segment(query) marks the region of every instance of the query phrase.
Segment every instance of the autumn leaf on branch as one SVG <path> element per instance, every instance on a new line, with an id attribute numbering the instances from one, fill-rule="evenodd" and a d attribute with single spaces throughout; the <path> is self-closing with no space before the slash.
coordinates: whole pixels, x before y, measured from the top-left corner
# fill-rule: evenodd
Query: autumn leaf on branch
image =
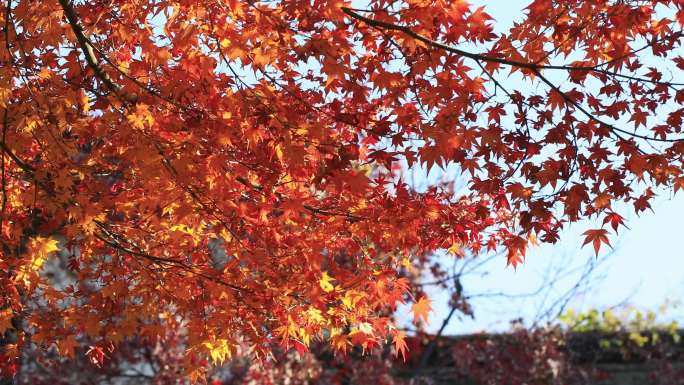
<path id="1" fill-rule="evenodd" d="M 428 322 L 429 314 L 432 310 L 432 302 L 428 297 L 423 296 L 417 301 L 412 305 L 411 310 L 413 314 L 413 322 L 418 324 L 421 320 L 426 323 Z"/>
<path id="2" fill-rule="evenodd" d="M 397 332 L 393 337 L 394 344 L 395 350 L 395 357 L 401 356 L 403 361 L 406 361 L 407 354 L 408 350 L 408 346 L 405 340 L 406 336 L 404 332 Z"/>
<path id="3" fill-rule="evenodd" d="M 602 244 L 607 244 L 610 248 L 610 241 L 608 235 L 608 231 L 604 229 L 595 229 L 591 230 L 586 230 L 583 234 L 585 238 L 583 245 L 587 245 L 587 244 L 591 243 L 597 256 Z"/>

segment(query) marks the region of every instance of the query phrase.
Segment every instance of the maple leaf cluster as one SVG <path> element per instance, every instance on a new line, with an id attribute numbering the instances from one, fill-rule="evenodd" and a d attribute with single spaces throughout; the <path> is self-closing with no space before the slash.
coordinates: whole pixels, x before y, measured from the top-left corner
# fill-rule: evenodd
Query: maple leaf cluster
<path id="1" fill-rule="evenodd" d="M 521 263 L 530 238 L 553 243 L 565 223 L 596 216 L 615 231 L 624 224 L 620 208 L 630 204 L 638 212 L 648 209 L 658 187 L 676 190 L 684 186 L 682 125 L 684 85 L 675 81 L 684 69 L 681 46 L 684 11 L 681 1 L 534 0 L 510 31 L 494 33 L 494 22 L 484 8 L 473 8 L 463 1 L 370 1 L 361 10 L 344 1 L 133 1 L 9 0 L 0 14 L 3 44 L 0 50 L 1 198 L 1 334 L 21 323 L 18 339 L 2 349 L 7 368 L 22 344 L 57 345 L 63 354 L 72 354 L 75 341 L 85 337 L 94 342 L 88 358 L 100 365 L 108 348 L 135 336 L 158 337 L 169 327 L 187 332 L 185 371 L 193 377 L 206 357 L 222 362 L 247 345 L 250 354 L 265 358 L 275 344 L 303 351 L 314 340 L 328 340 L 337 352 L 346 352 L 353 344 L 370 350 L 390 337 L 404 351 L 403 336 L 392 323 L 391 312 L 411 296 L 409 280 L 398 274 L 409 258 L 423 263 L 437 250 L 507 249 L 509 264 Z M 468 183 L 468 192 L 457 196 L 445 183 L 417 192 L 403 174 L 407 168 L 456 165 Z M 606 228 L 585 233 L 596 250 L 609 240 Z M 65 262 L 61 280 L 44 273 L 51 258 Z M 427 298 L 414 304 L 416 320 L 426 318 L 430 308 Z"/>

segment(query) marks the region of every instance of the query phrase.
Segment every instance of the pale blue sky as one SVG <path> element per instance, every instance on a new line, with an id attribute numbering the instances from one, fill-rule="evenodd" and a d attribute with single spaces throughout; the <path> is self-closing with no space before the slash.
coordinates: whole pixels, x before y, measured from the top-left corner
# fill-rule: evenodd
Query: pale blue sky
<path id="1" fill-rule="evenodd" d="M 573 297 L 567 306 L 580 310 L 595 308 L 602 309 L 620 304 L 631 305 L 641 309 L 657 310 L 664 302 L 673 302 L 665 319 L 682 319 L 682 309 L 675 306 L 684 293 L 684 253 L 681 243 L 681 218 L 684 211 L 684 195 L 680 194 L 673 199 L 661 196 L 653 206 L 656 213 L 647 212 L 640 216 L 632 215 L 628 217 L 629 230 L 622 231 L 617 239 L 613 240 L 614 252 L 603 249 L 597 260 L 591 247 L 581 247 L 582 239 L 581 233 L 588 228 L 597 228 L 601 224 L 588 221 L 580 221 L 564 231 L 559 244 L 536 247 L 529 250 L 525 263 L 516 270 L 506 266 L 504 257 L 486 264 L 487 276 L 473 276 L 463 281 L 466 290 L 475 293 L 498 292 L 516 294 L 533 292 L 542 284 L 545 270 L 568 265 L 568 270 L 580 268 L 589 261 L 603 262 L 593 275 L 594 286 L 585 294 Z M 476 316 L 475 320 L 465 319 L 452 321 L 445 332 L 456 334 L 467 333 L 482 330 L 504 330 L 508 328 L 508 320 L 520 317 L 530 320 L 534 318 L 546 292 L 527 298 L 511 299 L 507 298 L 479 299 L 472 300 Z M 432 318 L 431 329 L 436 330 L 447 312 L 445 295 L 432 291 L 431 296 L 435 303 L 435 311 Z M 579 270 L 560 282 L 549 294 L 551 300 L 569 290 L 577 281 L 583 271 Z"/>

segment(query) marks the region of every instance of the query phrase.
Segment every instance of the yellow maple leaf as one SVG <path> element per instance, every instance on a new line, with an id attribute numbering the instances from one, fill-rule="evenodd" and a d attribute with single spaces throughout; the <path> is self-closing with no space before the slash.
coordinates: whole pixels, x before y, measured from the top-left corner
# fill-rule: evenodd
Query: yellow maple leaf
<path id="1" fill-rule="evenodd" d="M 48 67 L 43 67 L 39 73 L 38 75 L 39 79 L 44 80 L 49 79 L 52 77 L 52 73 Z"/>
<path id="2" fill-rule="evenodd" d="M 305 312 L 307 321 L 308 324 L 315 325 L 320 325 L 325 324 L 325 320 L 320 310 L 312 306 L 310 306 L 308 310 Z"/>
<path id="3" fill-rule="evenodd" d="M 349 290 L 345 292 L 345 293 L 342 299 L 342 303 L 344 307 L 348 310 L 354 309 L 364 296 L 364 294 L 354 290 Z"/>
<path id="4" fill-rule="evenodd" d="M 328 275 L 327 272 L 323 272 L 321 279 L 319 280 L 319 284 L 322 289 L 326 292 L 330 292 L 334 290 L 334 286 L 332 284 L 333 278 Z"/>
<path id="5" fill-rule="evenodd" d="M 205 342 L 204 345 L 208 350 L 211 358 L 214 363 L 220 363 L 225 362 L 226 358 L 230 358 L 232 355 L 229 344 L 227 339 L 217 339 L 211 342 Z"/>
<path id="6" fill-rule="evenodd" d="M 134 128 L 143 129 L 147 126 L 152 126 L 154 123 L 154 118 L 149 110 L 148 106 L 138 103 L 135 111 L 127 116 L 128 120 Z"/>
<path id="7" fill-rule="evenodd" d="M 88 96 L 84 90 L 80 90 L 79 95 L 79 97 L 83 112 L 87 113 L 90 109 L 90 101 Z"/>
<path id="8" fill-rule="evenodd" d="M 453 255 L 458 257 L 462 257 L 463 256 L 463 252 L 461 248 L 461 246 L 458 242 L 454 242 L 447 250 L 449 253 Z"/>
<path id="9" fill-rule="evenodd" d="M 51 238 L 37 237 L 30 240 L 27 263 L 17 272 L 16 280 L 28 283 L 29 277 L 40 270 L 51 253 L 57 251 L 59 248 L 59 241 Z"/>
<path id="10" fill-rule="evenodd" d="M 31 250 L 33 254 L 33 260 L 31 265 L 31 269 L 35 271 L 40 269 L 47 258 L 51 253 L 58 250 L 59 241 L 49 238 L 37 237 L 32 240 L 31 245 Z"/>

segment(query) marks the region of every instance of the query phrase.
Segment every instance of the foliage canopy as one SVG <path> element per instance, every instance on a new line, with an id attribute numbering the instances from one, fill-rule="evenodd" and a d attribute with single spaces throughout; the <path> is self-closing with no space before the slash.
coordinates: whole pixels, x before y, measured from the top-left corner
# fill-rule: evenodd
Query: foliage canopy
<path id="1" fill-rule="evenodd" d="M 656 190 L 684 188 L 682 119 L 684 115 L 681 45 L 684 10 L 681 0 L 534 0 L 511 30 L 496 34 L 491 16 L 461 0 L 371 0 L 360 9 L 345 1 L 129 0 L 7 0 L 0 15 L 2 47 L 0 51 L 1 196 L 0 333 L 19 328 L 16 342 L 4 347 L 3 364 L 7 370 L 22 344 L 56 345 L 61 355 L 73 355 L 81 335 L 97 341 L 87 353 L 94 362 L 102 361 L 105 349 L 133 336 L 156 340 L 168 330 L 187 330 L 185 370 L 196 377 L 206 356 L 220 362 L 245 346 L 254 356 L 267 356 L 275 344 L 305 350 L 312 340 L 325 339 L 340 353 L 357 344 L 368 350 L 390 336 L 399 350 L 405 349 L 404 335 L 392 325 L 391 311 L 411 296 L 408 270 L 423 263 L 439 248 L 456 254 L 505 247 L 509 265 L 521 263 L 529 240 L 556 242 L 564 223 L 595 216 L 604 227 L 584 233 L 597 252 L 624 223 L 622 209 L 647 210 Z M 469 185 L 466 194 L 455 194 L 451 180 L 417 192 L 404 175 L 413 166 L 458 168 Z M 413 297 L 416 322 L 428 316 L 430 300 Z M 54 254 L 66 262 L 59 277 L 45 273 Z"/>

